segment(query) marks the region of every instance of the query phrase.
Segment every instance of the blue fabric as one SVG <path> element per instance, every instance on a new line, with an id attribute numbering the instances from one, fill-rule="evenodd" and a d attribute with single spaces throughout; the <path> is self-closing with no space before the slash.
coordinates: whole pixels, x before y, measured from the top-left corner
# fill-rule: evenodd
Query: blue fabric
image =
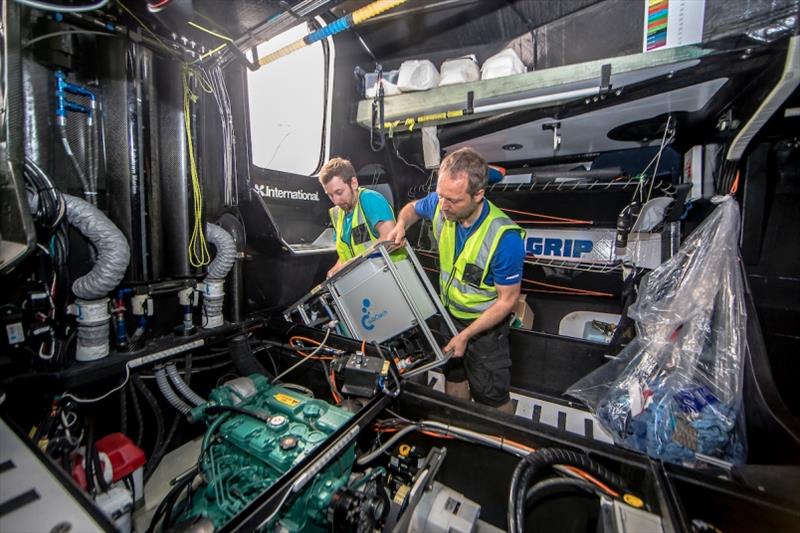
<path id="1" fill-rule="evenodd" d="M 611 432 L 617 442 L 629 448 L 646 453 L 652 457 L 673 463 L 680 464 L 694 461 L 696 453 L 718 456 L 733 462 L 743 462 L 746 457 L 746 450 L 736 431 L 738 421 L 738 410 L 733 406 L 720 402 L 706 389 L 707 402 L 687 401 L 687 397 L 697 397 L 698 388 L 679 388 L 678 384 L 664 380 L 654 384 L 649 391 L 652 398 L 642 412 L 635 415 L 631 412 L 630 392 L 619 387 L 612 390 L 607 398 L 597 407 L 597 416 L 605 428 Z M 694 444 L 689 446 L 685 438 L 680 438 L 679 419 L 684 427 L 689 427 L 694 437 Z"/>
<path id="2" fill-rule="evenodd" d="M 525 252 L 523 240 L 517 232 L 507 231 L 500 239 L 485 280 L 487 285 L 512 285 L 521 283 L 523 272 Z M 489 210 L 488 201 L 484 201 L 482 211 L 478 219 L 469 228 L 465 228 L 460 224 L 456 224 L 456 250 L 454 250 L 454 258 L 458 256 L 463 249 L 465 243 L 474 230 L 481 224 L 488 214 Z M 439 201 L 437 192 L 432 192 L 415 203 L 415 211 L 423 219 L 432 220 Z"/>
<path id="3" fill-rule="evenodd" d="M 373 235 L 378 236 L 377 224 L 383 221 L 395 221 L 394 213 L 383 195 L 375 191 L 365 189 L 360 196 L 361 209 Z M 343 225 L 344 241 L 349 244 L 354 210 L 345 214 Z M 334 227 L 334 243 L 337 235 Z"/>

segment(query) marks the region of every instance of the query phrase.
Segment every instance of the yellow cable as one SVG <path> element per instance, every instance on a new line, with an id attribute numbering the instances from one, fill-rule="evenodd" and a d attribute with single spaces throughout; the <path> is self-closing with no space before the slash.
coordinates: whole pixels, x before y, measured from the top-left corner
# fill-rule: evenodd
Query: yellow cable
<path id="1" fill-rule="evenodd" d="M 271 62 L 289 54 L 306 46 L 304 38 L 301 38 L 283 47 L 278 50 L 267 55 L 259 59 L 259 64 L 263 66 Z"/>
<path id="2" fill-rule="evenodd" d="M 194 61 L 194 63 L 201 61 L 210 56 L 223 49 L 228 45 L 224 43 L 213 49 L 207 52 Z"/>
<path id="3" fill-rule="evenodd" d="M 231 38 L 213 31 L 191 21 L 187 23 L 190 24 L 189 25 L 207 33 L 214 36 L 224 40 L 232 43 L 234 42 Z"/>
<path id="4" fill-rule="evenodd" d="M 353 12 L 352 16 L 353 24 L 356 25 L 368 19 L 380 14 L 401 4 L 405 3 L 406 0 L 378 0 Z"/>
<path id="5" fill-rule="evenodd" d="M 191 104 L 197 101 L 198 97 L 191 91 L 189 80 L 194 75 L 189 68 L 184 67 L 182 76 L 183 88 L 183 104 L 184 118 L 190 167 L 190 173 L 192 185 L 194 205 L 194 226 L 187 253 L 192 267 L 199 267 L 209 264 L 211 258 L 205 238 L 202 217 L 202 190 L 200 185 L 194 151 L 191 126 Z"/>

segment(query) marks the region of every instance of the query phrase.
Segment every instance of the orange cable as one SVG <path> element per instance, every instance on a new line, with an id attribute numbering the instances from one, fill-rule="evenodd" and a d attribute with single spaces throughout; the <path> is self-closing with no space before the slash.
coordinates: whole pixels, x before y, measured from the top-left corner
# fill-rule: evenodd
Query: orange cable
<path id="1" fill-rule="evenodd" d="M 737 193 L 739 184 L 740 172 L 741 171 L 737 170 L 736 175 L 730 190 L 730 194 L 734 195 L 735 194 Z"/>
<path id="2" fill-rule="evenodd" d="M 584 220 L 580 219 L 574 219 L 566 217 L 561 217 L 549 215 L 526 211 L 522 211 L 508 208 L 501 208 L 502 211 L 517 214 L 557 221 L 573 223 L 574 224 L 583 224 L 592 225 L 593 221 Z"/>
<path id="3" fill-rule="evenodd" d="M 299 340 L 315 344 L 317 346 L 321 344 L 320 342 L 310 338 L 301 336 L 294 336 L 289 339 L 289 344 L 293 347 L 295 352 L 303 357 L 307 357 L 313 360 L 324 360 L 326 361 L 335 359 L 334 357 L 326 356 L 308 356 L 308 354 L 302 352 L 301 349 L 308 349 L 301 346 L 295 345 L 294 341 Z"/>
<path id="4" fill-rule="evenodd" d="M 512 219 L 515 223 L 520 224 L 532 224 L 549 225 L 547 226 L 556 225 L 591 225 L 591 222 L 586 222 L 586 223 L 578 221 L 573 222 L 571 221 L 546 221 L 528 220 L 524 220 Z"/>
<path id="5" fill-rule="evenodd" d="M 613 294 L 604 292 L 575 288 L 531 280 L 523 278 L 523 282 L 553 289 L 562 290 L 567 294 L 585 295 L 590 296 L 613 297 Z"/>
<path id="6" fill-rule="evenodd" d="M 610 495 L 616 498 L 620 498 L 620 494 L 609 487 L 594 477 L 590 474 L 579 468 L 572 466 L 568 465 L 564 465 L 564 469 L 565 468 L 573 472 L 578 475 L 582 478 L 597 486 Z"/>

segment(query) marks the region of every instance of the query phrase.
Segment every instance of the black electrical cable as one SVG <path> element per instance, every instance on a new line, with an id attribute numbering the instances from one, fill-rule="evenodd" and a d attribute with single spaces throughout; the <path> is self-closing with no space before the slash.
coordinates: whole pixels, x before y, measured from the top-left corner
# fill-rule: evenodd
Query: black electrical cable
<path id="1" fill-rule="evenodd" d="M 168 492 L 162 500 L 156 510 L 145 533 L 154 533 L 158 524 L 169 508 L 171 508 L 180 493 L 185 488 L 187 484 L 191 484 L 198 470 L 197 465 L 179 480 L 175 484 Z"/>
<path id="2" fill-rule="evenodd" d="M 180 413 L 176 413 L 171 424 L 166 437 L 160 448 L 154 451 L 148 463 L 148 465 L 153 472 L 162 461 L 167 450 L 174 437 L 180 422 L 183 417 Z"/>
<path id="3" fill-rule="evenodd" d="M 163 446 L 164 430 L 164 420 L 162 412 L 155 397 L 138 375 L 132 375 L 131 380 L 150 406 L 154 414 L 156 422 L 156 435 L 155 444 L 153 448 L 154 452 Z M 154 467 L 151 459 L 146 465 L 144 475 L 144 481 L 147 482 L 154 472 Z"/>
<path id="4" fill-rule="evenodd" d="M 397 388 L 395 392 L 390 395 L 395 397 L 400 394 L 401 388 L 401 382 L 399 378 L 399 370 L 391 356 L 387 357 L 384 354 L 381 348 L 379 343 L 377 341 L 373 341 L 372 345 L 373 344 L 376 348 L 381 358 L 390 363 L 389 372 L 392 376 Z"/>
<path id="5" fill-rule="evenodd" d="M 130 392 L 135 414 L 137 419 L 137 433 L 135 441 L 137 447 L 141 447 L 143 436 L 144 423 L 141 408 L 135 390 L 136 389 L 130 384 L 122 390 L 127 390 Z"/>
<path id="6" fill-rule="evenodd" d="M 623 491 L 625 484 L 621 478 L 584 454 L 560 448 L 543 448 L 524 457 L 518 464 L 513 473 L 509 495 L 508 520 L 508 527 L 509 533 L 516 533 L 524 531 L 525 507 L 525 496 L 529 483 L 554 465 L 565 465 L 574 466 L 581 469 L 614 488 Z"/>
<path id="7" fill-rule="evenodd" d="M 217 405 L 209 405 L 204 411 L 209 414 L 232 413 L 248 416 L 258 420 L 264 423 L 269 417 L 269 415 L 255 412 L 250 410 L 235 406 Z"/>
<path id="8" fill-rule="evenodd" d="M 95 487 L 94 464 L 90 450 L 94 449 L 94 427 L 90 420 L 87 420 L 87 438 L 85 450 L 83 458 L 84 470 L 87 486 L 87 491 L 92 495 L 95 491 Z"/>
<path id="9" fill-rule="evenodd" d="M 99 453 L 95 445 L 89 450 L 88 450 L 92 458 L 92 462 L 100 492 L 105 493 L 110 489 L 109 483 L 105 479 Z"/>
<path id="10" fill-rule="evenodd" d="M 127 387 L 123 387 L 119 392 L 120 421 L 120 430 L 122 434 L 128 435 L 127 403 Z"/>

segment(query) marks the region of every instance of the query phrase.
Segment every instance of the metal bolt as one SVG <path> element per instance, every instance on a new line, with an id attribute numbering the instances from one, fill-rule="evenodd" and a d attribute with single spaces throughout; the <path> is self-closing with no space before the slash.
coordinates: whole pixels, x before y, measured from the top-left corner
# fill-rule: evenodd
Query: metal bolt
<path id="1" fill-rule="evenodd" d="M 620 96 L 622 94 L 622 90 L 621 89 L 617 89 L 615 92 L 616 97 L 617 96 Z"/>

